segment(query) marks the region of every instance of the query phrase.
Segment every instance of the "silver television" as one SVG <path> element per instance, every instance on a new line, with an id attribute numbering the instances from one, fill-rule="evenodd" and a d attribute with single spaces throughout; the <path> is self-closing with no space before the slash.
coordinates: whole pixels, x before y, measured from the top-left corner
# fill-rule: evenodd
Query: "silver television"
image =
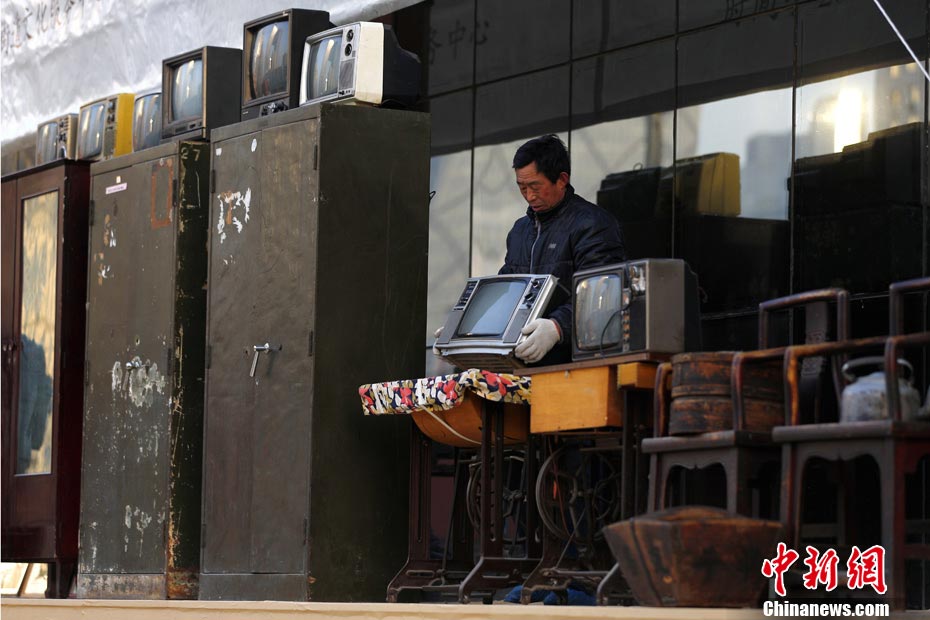
<path id="1" fill-rule="evenodd" d="M 508 274 L 469 278 L 464 290 L 448 315 L 436 345 L 441 357 L 458 368 L 477 368 L 498 372 L 510 372 L 526 367 L 524 363 L 513 355 L 514 348 L 526 337 L 520 333 L 524 326 L 544 314 L 558 279 L 550 275 Z"/>

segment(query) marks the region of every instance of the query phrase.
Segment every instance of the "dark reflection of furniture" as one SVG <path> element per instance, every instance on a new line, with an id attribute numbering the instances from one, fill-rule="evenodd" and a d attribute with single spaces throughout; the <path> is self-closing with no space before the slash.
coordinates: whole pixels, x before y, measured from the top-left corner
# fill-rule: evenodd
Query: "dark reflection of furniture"
<path id="1" fill-rule="evenodd" d="M 536 511 L 532 493 L 536 468 L 536 447 L 527 430 L 528 418 L 519 414 L 520 405 L 506 405 L 468 394 L 453 414 L 477 412 L 481 419 L 469 421 L 462 416 L 455 420 L 444 414 L 419 414 L 418 424 L 430 437 L 456 445 L 453 469 L 453 502 L 445 541 L 433 541 L 439 524 L 433 523 L 431 512 L 431 441 L 415 427 L 412 431 L 409 509 L 408 560 L 387 587 L 387 601 L 396 603 L 404 591 L 416 594 L 422 599 L 431 595 L 452 598 L 465 604 L 478 597 L 489 604 L 496 590 L 520 584 L 538 562 L 539 548 L 535 539 Z M 473 430 L 480 430 L 479 439 L 476 443 Z M 513 437 L 526 438 L 520 442 Z"/>
<path id="2" fill-rule="evenodd" d="M 718 154 L 680 160 L 677 165 L 678 184 L 673 183 L 673 167 L 652 167 L 609 174 L 602 180 L 596 200 L 622 223 L 628 258 L 663 257 L 672 256 L 673 219 L 672 210 L 674 204 L 675 256 L 686 260 L 698 276 L 705 298 L 701 308 L 706 313 L 752 306 L 762 300 L 780 296 L 788 292 L 789 226 L 788 221 L 738 217 L 739 178 L 731 175 L 724 187 L 711 188 L 694 179 L 701 176 L 698 164 L 714 161 Z"/>
<path id="3" fill-rule="evenodd" d="M 881 508 L 880 541 L 847 540 L 846 531 L 849 523 L 838 523 L 837 543 L 842 546 L 879 542 L 885 549 L 885 577 L 888 589 L 885 599 L 898 609 L 905 607 L 905 562 L 909 559 L 926 561 L 930 556 L 930 544 L 909 541 L 906 517 L 906 476 L 915 472 L 921 460 L 930 457 L 930 421 L 902 421 L 898 383 L 898 354 L 904 348 L 930 345 L 930 331 L 916 334 L 871 338 L 789 348 L 785 358 L 787 399 L 790 410 L 790 426 L 775 427 L 773 439 L 783 447 L 781 518 L 788 528 L 790 545 L 799 550 L 806 538 L 802 521 L 806 467 L 815 459 L 846 463 L 862 456 L 870 456 L 878 467 L 880 491 L 876 499 Z M 804 425 L 800 423 L 802 415 L 798 375 L 802 360 L 813 355 L 841 355 L 866 351 L 878 347 L 884 348 L 886 402 L 889 419 Z M 837 490 L 841 502 L 838 508 L 841 515 L 850 515 L 846 502 L 865 490 L 860 487 L 847 489 L 841 482 Z"/>
<path id="4" fill-rule="evenodd" d="M 671 377 L 672 364 L 662 364 L 656 380 L 655 401 L 655 437 L 643 440 L 642 451 L 650 455 L 649 510 L 660 510 L 672 504 L 669 497 L 670 478 L 676 470 L 706 470 L 714 464 L 722 467 L 725 480 L 722 507 L 745 516 L 776 516 L 775 505 L 766 505 L 766 498 L 777 501 L 777 477 L 780 449 L 771 442 L 771 422 L 747 420 L 747 408 L 761 407 L 772 388 L 780 395 L 781 389 L 780 372 L 776 373 L 778 379 L 773 385 L 770 380 L 773 364 L 780 371 L 780 360 L 786 351 L 784 347 L 768 348 L 769 315 L 775 311 L 804 306 L 808 309 L 807 318 L 822 316 L 818 311 L 830 300 L 836 303 L 835 330 L 844 338 L 848 331 L 848 297 L 846 291 L 838 289 L 823 289 L 771 300 L 759 305 L 759 340 L 761 350 L 735 353 L 732 357 L 729 385 L 697 384 L 682 389 L 683 394 L 703 395 L 707 398 L 730 398 L 733 419 L 730 428 L 686 436 L 668 436 L 670 408 L 668 382 Z M 708 353 L 705 360 L 695 359 L 709 372 L 720 353 Z M 758 490 L 758 506 L 754 507 L 753 489 Z M 771 480 L 763 480 L 767 467 L 770 471 Z M 711 412 L 712 402 L 707 400 L 706 411 Z M 757 399 L 756 405 L 747 404 L 748 399 Z M 817 332 L 822 337 L 827 330 Z"/>
<path id="5" fill-rule="evenodd" d="M 922 170 L 927 170 L 925 127 L 921 121 L 870 133 L 866 141 L 844 147 L 841 152 L 798 159 L 794 164 L 793 200 L 796 216 L 794 247 L 796 268 L 796 286 L 800 289 L 829 285 L 840 285 L 854 293 L 879 292 L 891 282 L 920 275 L 920 249 L 925 229 L 921 199 Z M 910 253 L 903 248 L 916 248 Z"/>
<path id="6" fill-rule="evenodd" d="M 536 483 L 536 503 L 541 523 L 542 557 L 525 582 L 520 602 L 529 603 L 534 590 L 565 591 L 571 584 L 593 590 L 597 603 L 603 605 L 614 599 L 631 600 L 628 588 L 602 537 L 601 529 L 612 522 L 642 513 L 645 506 L 645 479 L 646 463 L 637 449 L 640 439 L 651 431 L 651 392 L 658 362 L 668 357 L 637 353 L 603 359 L 525 371 L 534 377 L 534 403 L 545 404 L 552 411 L 551 428 L 547 429 L 539 422 L 538 406 L 531 413 L 531 429 L 544 434 L 542 460 Z M 584 404 L 601 398 L 592 398 L 593 393 L 606 396 L 607 415 Z M 612 426 L 597 426 L 590 423 L 602 419 L 615 420 Z M 544 379 L 552 382 L 551 394 L 542 385 Z M 559 396 L 566 400 L 562 403 L 550 396 Z M 563 404 L 568 409 L 558 416 Z"/>
<path id="7" fill-rule="evenodd" d="M 86 282 L 89 164 L 61 160 L 2 178 L 2 331 L 2 540 L 0 544 L 3 562 L 48 562 L 48 597 L 68 597 L 76 566 L 78 534 Z"/>

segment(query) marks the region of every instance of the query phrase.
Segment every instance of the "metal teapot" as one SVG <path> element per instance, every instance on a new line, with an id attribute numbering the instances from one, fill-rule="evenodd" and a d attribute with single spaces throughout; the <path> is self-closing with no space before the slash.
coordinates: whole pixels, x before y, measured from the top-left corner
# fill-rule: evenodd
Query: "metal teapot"
<path id="1" fill-rule="evenodd" d="M 841 422 L 852 422 L 870 420 L 887 419 L 890 415 L 887 404 L 886 393 L 886 382 L 883 357 L 875 356 L 851 360 L 843 365 L 842 372 L 847 381 L 851 382 L 843 391 L 842 395 L 840 417 Z M 913 368 L 905 359 L 898 359 L 899 374 L 898 385 L 900 396 L 901 420 L 909 420 L 917 417 L 920 406 L 920 395 L 912 383 L 913 377 Z"/>

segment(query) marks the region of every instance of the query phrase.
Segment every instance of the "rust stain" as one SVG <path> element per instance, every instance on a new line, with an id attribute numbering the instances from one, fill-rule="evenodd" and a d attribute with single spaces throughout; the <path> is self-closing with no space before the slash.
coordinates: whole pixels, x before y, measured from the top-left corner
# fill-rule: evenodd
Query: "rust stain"
<path id="1" fill-rule="evenodd" d="M 171 225 L 173 197 L 173 182 L 174 178 L 173 163 L 173 159 L 161 159 L 152 165 L 150 188 L 150 220 L 152 231 Z M 163 218 L 158 218 L 156 214 L 156 179 L 160 169 L 167 169 L 168 178 L 165 209 L 166 216 Z"/>
<path id="2" fill-rule="evenodd" d="M 199 594 L 199 571 L 194 568 L 177 569 L 169 567 L 167 573 L 167 599 L 197 599 Z"/>

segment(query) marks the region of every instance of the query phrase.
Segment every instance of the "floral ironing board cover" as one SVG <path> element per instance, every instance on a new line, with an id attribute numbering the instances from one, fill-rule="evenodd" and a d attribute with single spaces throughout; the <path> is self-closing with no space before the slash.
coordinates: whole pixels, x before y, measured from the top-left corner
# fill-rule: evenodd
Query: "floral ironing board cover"
<path id="1" fill-rule="evenodd" d="M 487 400 L 518 404 L 530 404 L 530 377 L 486 371 L 477 369 L 470 369 L 459 373 L 409 380 L 400 380 L 359 386 L 359 393 L 365 415 L 406 414 L 416 411 L 426 411 L 437 412 L 449 410 L 460 404 L 466 395 L 466 391 L 470 391 Z"/>

